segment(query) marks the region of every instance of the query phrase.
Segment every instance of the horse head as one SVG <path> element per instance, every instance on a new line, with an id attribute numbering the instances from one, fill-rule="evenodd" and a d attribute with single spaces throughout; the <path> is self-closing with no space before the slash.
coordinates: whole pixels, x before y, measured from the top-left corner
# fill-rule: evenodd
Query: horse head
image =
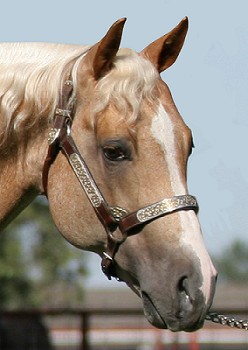
<path id="1" fill-rule="evenodd" d="M 148 205 L 159 202 L 164 198 L 174 198 L 188 195 L 186 174 L 187 162 L 192 150 L 193 143 L 191 132 L 182 119 L 174 103 L 168 87 L 159 75 L 174 63 L 183 45 L 189 22 L 186 17 L 170 32 L 152 43 L 139 53 L 126 49 L 119 49 L 125 18 L 115 22 L 101 41 L 92 47 L 73 66 L 71 72 L 75 103 L 71 134 L 79 151 L 89 168 L 95 181 L 109 204 L 127 209 L 128 213 L 137 212 L 138 208 L 159 209 Z M 193 330 L 201 327 L 212 301 L 216 277 L 216 273 L 205 247 L 197 215 L 195 208 L 183 208 L 131 228 L 128 233 L 128 237 L 115 251 L 115 273 L 142 298 L 146 317 L 154 326 L 174 330 Z M 108 243 L 106 232 L 86 196 L 64 155 L 59 153 L 49 170 L 47 190 L 51 212 L 56 225 L 67 240 L 78 247 L 95 252 L 103 256 Z"/>

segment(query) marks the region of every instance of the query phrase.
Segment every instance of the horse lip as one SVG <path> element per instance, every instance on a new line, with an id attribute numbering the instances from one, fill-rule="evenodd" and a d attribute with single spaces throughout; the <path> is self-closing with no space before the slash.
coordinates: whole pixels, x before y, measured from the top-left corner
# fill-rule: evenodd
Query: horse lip
<path id="1" fill-rule="evenodd" d="M 146 292 L 142 291 L 141 294 L 142 299 L 143 301 L 144 309 L 144 313 L 148 321 L 154 326 L 158 328 L 166 329 L 168 328 L 163 318 L 160 314 L 158 310 L 149 296 Z"/>
<path id="2" fill-rule="evenodd" d="M 180 311 L 173 316 L 175 317 L 170 316 L 167 323 L 161 315 L 161 314 L 149 295 L 142 290 L 141 295 L 143 301 L 144 309 L 144 313 L 148 321 L 154 326 L 161 329 L 169 329 L 174 332 L 178 331 L 182 331 L 191 332 L 201 328 L 205 317 L 194 321 L 194 323 L 191 327 L 184 323 L 187 322 L 187 313 L 191 313 L 193 308 L 191 301 L 186 292 L 185 295 L 185 299 L 181 306 L 186 307 L 186 311 Z"/>

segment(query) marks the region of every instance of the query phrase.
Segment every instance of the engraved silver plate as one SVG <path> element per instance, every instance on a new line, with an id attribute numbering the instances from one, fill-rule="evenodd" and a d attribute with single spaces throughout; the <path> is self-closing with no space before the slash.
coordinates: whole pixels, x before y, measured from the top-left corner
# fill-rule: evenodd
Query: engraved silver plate
<path id="1" fill-rule="evenodd" d="M 137 217 L 140 222 L 145 222 L 166 214 L 176 211 L 180 209 L 187 209 L 191 208 L 195 210 L 198 210 L 198 206 L 197 201 L 195 197 L 190 195 L 182 195 L 180 196 L 176 196 L 171 198 L 167 198 L 148 206 L 141 209 L 137 211 Z"/>
<path id="2" fill-rule="evenodd" d="M 79 155 L 75 153 L 74 153 L 70 156 L 69 160 L 72 167 L 75 173 L 83 187 L 91 203 L 95 208 L 99 207 L 104 200 L 101 194 L 93 181 L 88 169 L 82 161 Z"/>
<path id="3" fill-rule="evenodd" d="M 60 129 L 55 128 L 51 128 L 48 135 L 48 144 L 51 145 L 57 138 L 59 134 L 60 130 Z"/>

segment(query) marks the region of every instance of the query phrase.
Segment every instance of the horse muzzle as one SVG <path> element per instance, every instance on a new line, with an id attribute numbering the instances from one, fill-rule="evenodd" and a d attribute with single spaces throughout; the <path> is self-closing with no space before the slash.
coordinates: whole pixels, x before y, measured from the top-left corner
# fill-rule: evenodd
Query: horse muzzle
<path id="1" fill-rule="evenodd" d="M 141 291 L 141 296 L 143 303 L 144 313 L 148 321 L 155 327 L 163 329 L 169 329 L 172 331 L 182 331 L 191 332 L 201 328 L 211 305 L 211 301 L 206 303 L 203 293 L 199 288 L 195 289 L 190 286 L 190 282 L 187 277 L 182 277 L 174 291 L 170 296 L 167 290 L 164 293 L 165 299 L 161 301 L 157 299 L 156 295 L 145 291 Z M 214 277 L 211 288 L 214 292 L 215 281 Z"/>

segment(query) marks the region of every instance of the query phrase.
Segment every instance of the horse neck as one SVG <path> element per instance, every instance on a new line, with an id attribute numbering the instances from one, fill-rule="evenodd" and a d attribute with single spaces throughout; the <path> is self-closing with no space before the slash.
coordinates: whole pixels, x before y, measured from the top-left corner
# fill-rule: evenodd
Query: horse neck
<path id="1" fill-rule="evenodd" d="M 0 215 L 0 231 L 20 213 L 42 190 L 42 171 L 47 149 L 47 139 L 45 134 L 42 132 L 40 136 L 30 140 L 24 149 L 13 156 L 2 159 L 0 157 L 0 192 L 1 196 Z"/>
<path id="2" fill-rule="evenodd" d="M 36 109 L 29 111 L 33 104 L 28 105 L 28 116 L 24 115 L 27 120 L 26 125 L 24 122 L 22 128 L 19 127 L 18 136 L 21 140 L 15 138 L 10 135 L 8 140 L 4 144 L 4 150 L 0 148 L 0 230 L 10 221 L 38 194 L 42 191 L 42 171 L 47 152 L 48 121 L 48 117 L 55 106 L 49 99 L 54 98 L 54 94 L 59 88 L 60 81 L 63 81 L 63 75 L 67 74 L 65 69 L 66 65 L 69 65 L 85 50 L 78 46 L 36 44 L 29 49 L 29 44 L 22 46 L 10 45 L 5 58 L 8 62 L 8 57 L 14 56 L 18 64 L 18 53 L 21 52 L 21 61 L 26 59 L 32 62 L 32 58 L 30 55 L 31 49 L 34 49 L 34 65 L 37 61 L 41 61 L 36 57 L 44 55 L 36 75 L 32 75 L 32 71 L 27 71 L 26 83 L 44 75 L 40 73 L 47 69 L 45 76 L 49 82 L 54 82 L 48 86 L 43 88 L 44 84 L 48 84 L 45 79 L 37 90 L 35 95 L 37 100 L 40 104 L 46 102 L 42 107 L 42 111 L 38 111 L 38 117 L 34 123 L 25 130 L 30 118 L 37 113 Z M 1 123 L 1 118 L 5 118 L 0 109 L 0 127 L 5 131 L 6 125 Z M 60 61 L 65 54 L 65 62 L 55 66 L 54 62 Z M 17 81 L 23 78 L 19 71 L 15 71 Z M 18 109 L 19 113 L 26 106 L 23 101 Z M 45 58 L 50 56 L 51 64 L 51 68 Z M 34 87 L 31 89 L 32 84 L 29 84 L 29 95 L 33 91 Z M 1 76 L 5 76 L 5 71 L 3 71 Z M 11 56 L 11 50 L 13 50 L 13 55 Z M 33 105 L 37 105 L 34 100 Z M 0 135 L 4 134 L 0 130 Z M 10 65 L 9 70 L 13 69 Z M 37 49 L 38 54 L 35 53 Z"/>

